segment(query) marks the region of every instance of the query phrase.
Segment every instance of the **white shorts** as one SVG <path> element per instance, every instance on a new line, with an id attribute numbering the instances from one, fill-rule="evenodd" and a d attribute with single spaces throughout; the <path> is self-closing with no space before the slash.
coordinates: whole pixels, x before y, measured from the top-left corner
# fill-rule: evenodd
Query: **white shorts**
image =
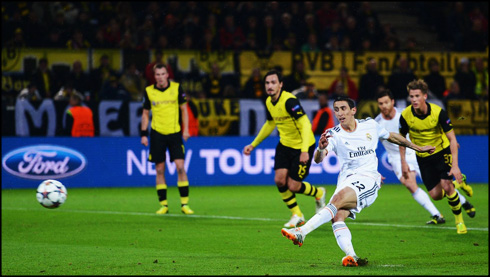
<path id="1" fill-rule="evenodd" d="M 398 154 L 398 157 L 394 158 L 389 157 L 389 161 L 392 166 L 393 171 L 399 180 L 400 180 L 402 176 L 401 161 L 401 160 Z M 410 172 L 411 171 L 416 171 L 416 174 L 420 177 L 421 175 L 419 167 L 415 155 L 406 155 L 406 161 L 409 167 Z"/>
<path id="2" fill-rule="evenodd" d="M 373 204 L 376 199 L 378 195 L 378 190 L 380 189 L 381 181 L 381 175 L 376 178 L 370 176 L 358 174 L 354 174 L 347 177 L 342 183 L 338 184 L 336 189 L 329 201 L 330 203 L 334 196 L 341 190 L 346 187 L 350 187 L 356 192 L 357 200 L 357 207 L 353 209 L 350 209 L 350 213 L 349 218 L 354 219 L 356 218 L 356 213 L 360 213 L 361 209 L 368 207 Z"/>

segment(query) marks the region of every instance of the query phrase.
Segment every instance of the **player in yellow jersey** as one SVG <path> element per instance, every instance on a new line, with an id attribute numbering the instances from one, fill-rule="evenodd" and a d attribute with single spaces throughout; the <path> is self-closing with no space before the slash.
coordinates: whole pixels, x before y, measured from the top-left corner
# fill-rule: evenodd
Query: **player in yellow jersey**
<path id="1" fill-rule="evenodd" d="M 144 96 L 143 109 L 141 124 L 141 142 L 144 146 L 148 146 L 148 135 L 149 113 L 151 108 L 152 113 L 152 117 L 150 137 L 150 151 L 148 160 L 156 164 L 156 185 L 157 193 L 161 207 L 156 213 L 159 214 L 168 214 L 167 186 L 164 175 L 165 170 L 166 150 L 169 149 L 170 161 L 174 162 L 176 166 L 178 177 L 177 183 L 180 195 L 181 205 L 181 211 L 185 214 L 194 214 L 188 205 L 189 197 L 189 184 L 187 174 L 184 165 L 184 149 L 183 140 L 185 141 L 189 138 L 187 106 L 185 95 L 179 83 L 173 82 L 168 80 L 168 72 L 166 66 L 161 64 L 156 64 L 153 69 L 156 83 L 145 88 Z M 179 121 L 179 108 L 182 114 L 182 129 Z"/>
<path id="2" fill-rule="evenodd" d="M 427 84 L 422 80 L 414 80 L 407 85 L 408 92 L 411 104 L 403 110 L 400 119 L 400 134 L 404 137 L 408 133 L 412 142 L 420 146 L 431 145 L 437 147 L 433 153 L 416 153 L 417 160 L 421 173 L 422 179 L 432 199 L 437 200 L 447 197 L 449 204 L 454 215 L 458 234 L 466 234 L 467 230 L 463 220 L 461 208 L 462 206 L 457 192 L 452 182 L 453 176 L 460 185 L 469 186 L 465 183 L 459 167 L 458 154 L 458 143 L 451 122 L 446 113 L 442 108 L 434 104 L 426 102 L 427 98 L 428 88 Z M 407 179 L 409 172 L 409 167 L 405 157 L 406 147 L 400 147 L 400 152 L 403 176 Z"/>
<path id="3" fill-rule="evenodd" d="M 292 217 L 284 226 L 290 228 L 303 225 L 306 222 L 304 216 L 297 204 L 295 193 L 299 193 L 315 197 L 317 212 L 325 206 L 326 189 L 322 187 L 316 187 L 303 180 L 308 176 L 315 148 L 315 140 L 310 121 L 304 111 L 299 101 L 294 95 L 289 92 L 282 90 L 283 83 L 281 74 L 273 70 L 267 73 L 264 78 L 265 83 L 265 87 L 268 97 L 266 101 L 267 120 L 262 127 L 259 133 L 252 143 L 244 147 L 243 152 L 246 155 L 250 155 L 251 151 L 256 147 L 267 137 L 272 133 L 276 126 L 279 132 L 280 140 L 276 147 L 274 168 L 275 172 L 275 182 L 282 198 L 292 213 Z"/>

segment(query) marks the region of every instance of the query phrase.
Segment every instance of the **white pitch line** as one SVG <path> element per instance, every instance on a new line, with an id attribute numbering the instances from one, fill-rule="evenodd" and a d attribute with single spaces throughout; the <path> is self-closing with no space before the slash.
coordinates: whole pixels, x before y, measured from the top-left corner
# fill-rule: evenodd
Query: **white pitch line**
<path id="1" fill-rule="evenodd" d="M 191 215 L 171 214 L 159 215 L 154 213 L 134 212 L 110 211 L 79 210 L 60 209 L 50 210 L 50 211 L 55 212 L 82 213 L 101 214 L 124 215 L 150 216 L 167 217 L 191 217 L 198 218 L 221 219 L 241 220 L 258 221 L 282 221 L 285 219 L 263 218 L 256 218 L 242 217 L 230 216 L 208 215 Z M 438 226 L 416 225 L 387 224 L 383 223 L 355 222 L 349 222 L 349 224 L 359 225 L 374 226 L 388 227 L 411 228 L 432 228 L 453 230 L 455 227 Z M 42 210 L 31 208 L 12 208 L 8 207 L 6 208 L 2 207 L 2 210 L 34 211 L 40 211 Z M 488 232 L 488 228 L 476 228 L 468 227 L 467 230 L 479 231 L 483 231 Z"/>

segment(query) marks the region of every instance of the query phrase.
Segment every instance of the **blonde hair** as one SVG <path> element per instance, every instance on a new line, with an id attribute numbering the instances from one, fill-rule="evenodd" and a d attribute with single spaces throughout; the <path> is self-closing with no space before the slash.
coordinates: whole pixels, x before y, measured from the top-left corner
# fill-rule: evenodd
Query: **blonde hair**
<path id="1" fill-rule="evenodd" d="M 423 94 L 427 94 L 428 92 L 428 86 L 423 79 L 417 79 L 419 80 L 414 80 L 407 84 L 407 92 L 410 92 L 410 90 L 417 90 L 417 89 L 421 90 Z"/>

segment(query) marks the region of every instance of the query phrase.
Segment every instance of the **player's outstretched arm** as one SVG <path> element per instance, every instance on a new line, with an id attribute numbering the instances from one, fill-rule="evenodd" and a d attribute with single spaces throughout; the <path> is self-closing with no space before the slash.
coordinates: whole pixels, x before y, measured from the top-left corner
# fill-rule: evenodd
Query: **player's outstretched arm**
<path id="1" fill-rule="evenodd" d="M 412 149 L 418 152 L 424 152 L 433 153 L 436 147 L 432 146 L 419 146 L 409 141 L 401 135 L 397 133 L 393 132 L 390 132 L 390 137 L 389 135 L 388 141 L 398 145 L 407 147 Z"/>

